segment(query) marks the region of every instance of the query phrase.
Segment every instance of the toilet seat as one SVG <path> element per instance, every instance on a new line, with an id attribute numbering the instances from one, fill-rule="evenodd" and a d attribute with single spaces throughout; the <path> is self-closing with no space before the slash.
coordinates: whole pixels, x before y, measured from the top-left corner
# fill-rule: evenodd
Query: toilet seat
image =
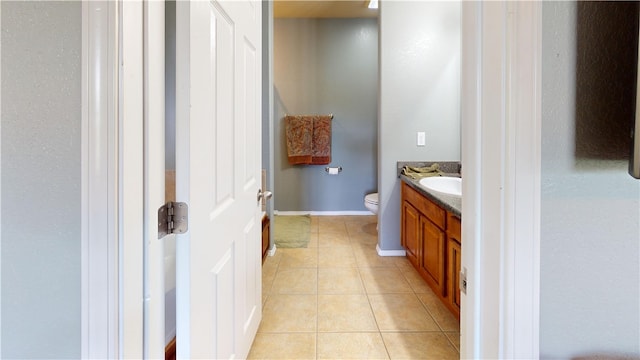
<path id="1" fill-rule="evenodd" d="M 371 193 L 366 195 L 364 199 L 364 204 L 365 208 L 366 208 L 374 214 L 376 215 L 378 214 L 379 200 L 379 196 L 377 192 L 375 193 Z M 376 225 L 376 230 L 378 230 L 378 225 Z"/>
<path id="2" fill-rule="evenodd" d="M 366 195 L 364 201 L 365 199 L 365 203 L 378 206 L 377 205 L 379 204 L 379 198 L 378 193 L 373 193 Z"/>

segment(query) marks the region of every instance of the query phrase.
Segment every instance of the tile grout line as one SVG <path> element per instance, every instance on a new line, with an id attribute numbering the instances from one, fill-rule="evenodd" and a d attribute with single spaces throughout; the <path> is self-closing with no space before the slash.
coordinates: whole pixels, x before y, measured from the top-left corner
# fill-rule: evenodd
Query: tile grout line
<path id="1" fill-rule="evenodd" d="M 382 334 L 378 320 L 375 314 L 375 312 L 371 303 L 370 294 L 367 290 L 363 280 L 360 265 L 357 268 L 359 278 L 369 305 L 370 310 L 377 328 L 377 333 L 384 347 L 388 359 L 391 359 L 391 355 L 386 342 Z"/>
<path id="2" fill-rule="evenodd" d="M 401 271 L 403 277 L 409 284 L 414 294 L 422 306 L 429 316 L 437 326 L 440 332 L 444 335 L 446 336 L 442 327 L 438 321 L 435 318 L 429 308 L 422 300 L 419 295 L 415 290 L 403 272 Z"/>
<path id="3" fill-rule="evenodd" d="M 447 341 L 459 354 L 459 350 L 452 341 L 447 335 L 441 325 L 440 322 L 436 321 L 436 320 L 428 306 L 424 302 L 419 295 L 415 290 L 409 281 L 409 280 L 403 271 L 398 267 L 402 275 L 409 284 L 412 289 L 414 294 L 417 298 L 423 307 L 427 312 L 427 313 L 432 319 L 439 329 L 437 332 L 444 336 Z M 458 333 L 461 331 L 459 329 Z"/>

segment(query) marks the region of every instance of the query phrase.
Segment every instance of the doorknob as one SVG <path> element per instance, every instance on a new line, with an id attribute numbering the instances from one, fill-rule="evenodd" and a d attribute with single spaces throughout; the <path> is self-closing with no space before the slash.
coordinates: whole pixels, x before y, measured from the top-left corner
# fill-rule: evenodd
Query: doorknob
<path id="1" fill-rule="evenodd" d="M 260 189 L 258 189 L 257 200 L 259 202 L 262 200 L 266 201 L 270 199 L 273 195 L 274 194 L 270 191 L 264 191 L 264 192 Z"/>

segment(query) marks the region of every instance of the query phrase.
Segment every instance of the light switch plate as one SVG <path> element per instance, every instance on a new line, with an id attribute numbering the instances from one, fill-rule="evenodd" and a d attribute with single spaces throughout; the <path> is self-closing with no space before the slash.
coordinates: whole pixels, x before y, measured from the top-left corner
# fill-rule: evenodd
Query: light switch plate
<path id="1" fill-rule="evenodd" d="M 417 146 L 425 146 L 426 142 L 426 139 L 425 132 L 417 132 Z"/>

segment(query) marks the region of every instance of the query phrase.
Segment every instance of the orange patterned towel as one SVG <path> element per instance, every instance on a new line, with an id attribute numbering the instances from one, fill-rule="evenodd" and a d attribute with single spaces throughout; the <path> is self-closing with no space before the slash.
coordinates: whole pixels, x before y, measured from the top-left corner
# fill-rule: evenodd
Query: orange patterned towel
<path id="1" fill-rule="evenodd" d="M 285 116 L 285 127 L 287 150 L 289 163 L 293 165 L 300 164 L 310 164 L 312 157 L 312 148 L 313 120 L 307 116 Z"/>
<path id="2" fill-rule="evenodd" d="M 311 165 L 325 165 L 331 163 L 331 141 L 332 137 L 331 122 L 331 116 L 327 115 L 320 116 L 314 116 L 313 123 L 312 152 L 312 156 Z"/>
<path id="3" fill-rule="evenodd" d="M 285 128 L 288 158 L 288 162 L 292 165 L 325 165 L 331 162 L 331 115 L 299 115 L 297 116 L 285 116 Z"/>

